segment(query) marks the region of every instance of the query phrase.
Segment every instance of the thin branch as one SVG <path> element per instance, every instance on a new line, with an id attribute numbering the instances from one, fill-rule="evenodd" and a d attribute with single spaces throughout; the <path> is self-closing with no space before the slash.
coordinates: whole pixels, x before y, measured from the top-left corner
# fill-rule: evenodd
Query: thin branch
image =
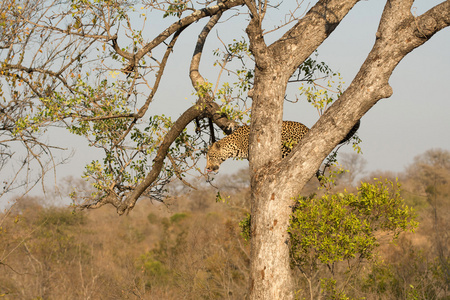
<path id="1" fill-rule="evenodd" d="M 80 37 L 87 38 L 91 38 L 96 40 L 100 39 L 101 40 L 110 41 L 117 37 L 115 36 L 107 36 L 100 34 L 93 35 L 87 34 L 85 34 L 82 30 L 81 32 L 77 31 L 65 30 L 55 26 L 42 25 L 27 19 L 23 19 L 25 22 L 42 29 L 50 30 L 62 33 L 69 35 L 79 36 Z"/>
<path id="2" fill-rule="evenodd" d="M 173 157 L 168 153 L 167 152 L 167 156 L 172 164 L 172 165 L 174 168 L 175 173 L 177 177 L 182 183 L 191 188 L 195 190 L 198 190 L 188 182 L 184 180 L 181 173 L 182 173 L 179 169 Z"/>
<path id="3" fill-rule="evenodd" d="M 212 16 L 227 10 L 234 7 L 244 4 L 244 0 L 228 0 L 223 2 L 219 2 L 217 5 L 194 11 L 191 15 L 181 19 L 168 27 L 154 39 L 143 47 L 133 55 L 129 53 L 124 55 L 123 57 L 129 59 L 130 63 L 129 62 L 130 68 L 134 69 L 135 64 L 147 53 L 166 40 L 170 36 L 181 28 L 186 27 L 195 22 L 203 18 L 208 16 Z M 130 56 L 134 56 L 130 59 L 129 58 Z"/>
<path id="4" fill-rule="evenodd" d="M 263 35 L 267 35 L 268 34 L 276 31 L 287 26 L 288 25 L 300 19 L 300 17 L 295 17 L 295 13 L 299 10 L 304 1 L 302 0 L 299 4 L 297 0 L 297 7 L 293 10 L 295 11 L 289 11 L 289 14 L 286 14 L 284 23 L 280 25 L 275 27 L 274 29 L 266 31 L 264 31 Z M 307 11 L 310 3 L 308 3 L 307 8 L 306 6 L 305 11 Z M 287 16 L 289 16 L 288 20 L 287 17 Z"/>
<path id="5" fill-rule="evenodd" d="M 176 32 L 171 41 L 167 47 L 166 51 L 162 60 L 160 64 L 159 69 L 156 75 L 156 79 L 149 96 L 147 97 L 146 101 L 143 106 L 142 105 L 137 114 L 133 114 L 134 120 L 130 124 L 127 129 L 118 140 L 113 144 L 116 146 L 120 144 L 130 132 L 137 122 L 137 120 L 143 117 L 147 111 L 151 102 L 152 101 L 161 81 L 168 59 L 173 50 L 173 48 L 177 40 L 181 33 L 186 27 L 182 27 Z"/>

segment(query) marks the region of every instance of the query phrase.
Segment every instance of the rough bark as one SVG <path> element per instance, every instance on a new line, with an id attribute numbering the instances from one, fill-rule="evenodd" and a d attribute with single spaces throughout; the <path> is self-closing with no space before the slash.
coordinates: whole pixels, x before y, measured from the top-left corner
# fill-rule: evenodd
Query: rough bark
<path id="1" fill-rule="evenodd" d="M 251 43 L 251 48 L 256 60 L 255 85 L 253 95 L 252 118 L 250 138 L 250 162 L 252 197 L 251 281 L 250 285 L 251 299 L 292 299 L 293 295 L 286 230 L 288 226 L 292 200 L 314 174 L 324 159 L 343 138 L 356 122 L 380 99 L 388 97 L 393 93 L 388 83 L 390 75 L 402 58 L 408 53 L 428 40 L 435 32 L 449 25 L 450 1 L 446 1 L 416 19 L 411 13 L 412 0 L 392 0 L 387 3 L 381 19 L 374 46 L 358 74 L 350 86 L 334 105 L 325 113 L 288 157 L 281 161 L 278 145 L 281 141 L 281 128 L 283 101 L 287 80 L 297 66 L 334 30 L 341 20 L 357 1 L 319 1 L 301 21 L 279 41 L 268 47 L 263 42 L 260 27 L 261 20 L 254 16 L 247 30 Z"/>

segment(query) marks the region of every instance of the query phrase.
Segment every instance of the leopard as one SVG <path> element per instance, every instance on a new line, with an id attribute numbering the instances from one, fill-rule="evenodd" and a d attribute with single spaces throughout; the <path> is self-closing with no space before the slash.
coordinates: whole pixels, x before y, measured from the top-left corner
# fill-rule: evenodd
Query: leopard
<path id="1" fill-rule="evenodd" d="M 231 134 L 212 144 L 209 148 L 206 156 L 207 160 L 206 168 L 208 172 L 217 172 L 220 166 L 226 159 L 233 158 L 248 159 L 249 153 L 249 139 L 250 127 L 247 125 L 243 125 L 234 130 Z M 281 135 L 282 139 L 282 158 L 286 157 L 302 138 L 309 130 L 309 128 L 300 122 L 290 121 L 283 121 L 282 126 L 282 131 Z"/>

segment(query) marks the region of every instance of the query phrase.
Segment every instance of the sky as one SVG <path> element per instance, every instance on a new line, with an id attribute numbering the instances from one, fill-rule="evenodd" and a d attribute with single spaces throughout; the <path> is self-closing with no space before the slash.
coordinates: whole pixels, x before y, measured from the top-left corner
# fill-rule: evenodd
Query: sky
<path id="1" fill-rule="evenodd" d="M 367 169 L 372 170 L 381 170 L 402 171 L 408 164 L 412 163 L 414 157 L 431 148 L 440 148 L 450 150 L 450 28 L 446 28 L 434 36 L 423 45 L 406 56 L 400 63 L 389 80 L 394 93 L 390 98 L 380 100 L 361 120 L 359 135 L 363 141 L 363 156 L 368 162 Z M 339 61 L 336 66 L 344 78 L 351 80 L 356 74 L 373 44 L 378 21 L 383 9 L 382 1 L 365 1 L 360 3 L 352 10 L 347 18 L 341 23 L 333 34 L 319 49 L 320 56 L 334 66 L 334 60 Z M 442 1 L 416 1 L 412 11 L 420 15 L 429 8 Z"/>
<path id="2" fill-rule="evenodd" d="M 358 133 L 362 141 L 362 156 L 367 162 L 366 171 L 387 170 L 399 173 L 413 161 L 414 157 L 432 148 L 440 148 L 450 150 L 450 70 L 450 28 L 446 28 L 434 36 L 423 45 L 407 55 L 397 67 L 389 81 L 394 93 L 390 98 L 380 100 L 361 120 L 361 126 Z M 353 8 L 331 35 L 318 49 L 319 59 L 325 62 L 334 70 L 340 72 L 347 85 L 354 78 L 375 42 L 375 35 L 384 6 L 385 1 L 362 1 Z M 314 108 L 304 100 L 294 104 L 285 102 L 284 119 L 298 121 L 310 127 L 317 121 L 318 115 Z M 228 25 L 226 32 L 218 30 L 224 41 L 245 35 L 244 27 L 239 21 L 246 22 L 245 17 Z M 285 14 L 284 5 L 288 1 L 284 1 L 277 14 L 266 14 L 267 30 L 280 23 Z M 440 2 L 432 0 L 423 0 L 414 2 L 412 12 L 419 15 Z M 233 172 L 242 167 L 248 166 L 247 162 L 228 160 L 221 166 L 221 172 Z M 191 93 L 192 89 L 188 81 L 186 89 L 180 87 L 179 92 L 170 100 L 163 96 L 165 103 L 173 101 L 173 105 L 179 105 L 179 101 Z M 189 68 L 189 60 L 183 58 L 184 62 L 178 61 L 171 67 L 173 72 Z M 204 73 L 209 75 L 210 61 L 206 60 L 202 63 Z M 295 93 L 299 86 L 288 86 L 288 92 Z M 277 33 L 265 37 L 267 42 L 277 38 Z M 350 145 L 340 151 L 353 152 Z M 188 41 L 182 40 L 183 47 L 189 45 Z M 226 34 L 228 31 L 234 33 L 229 38 Z M 164 104 L 161 111 L 168 111 Z M 210 48 L 218 47 L 215 42 Z M 192 103 L 187 102 L 185 108 Z M 213 80 L 214 76 L 207 78 Z"/>
<path id="3" fill-rule="evenodd" d="M 380 100 L 361 120 L 359 136 L 362 140 L 362 156 L 367 162 L 366 171 L 385 170 L 399 172 L 413 162 L 413 158 L 431 148 L 440 148 L 450 150 L 450 52 L 450 28 L 445 28 L 422 46 L 412 52 L 402 61 L 394 72 L 390 80 L 394 93 L 390 98 Z M 355 6 L 327 40 L 318 49 L 319 59 L 325 62 L 334 70 L 340 72 L 345 81 L 348 85 L 356 74 L 373 45 L 378 24 L 385 1 L 362 1 Z M 151 113 L 168 115 L 175 119 L 195 101 L 188 75 L 189 64 L 197 34 L 205 23 L 202 21 L 187 30 L 177 43 L 172 60 L 168 63 L 165 77 L 150 109 Z M 57 179 L 67 176 L 80 177 L 86 164 L 95 159 L 101 159 L 102 152 L 88 147 L 85 139 L 56 128 L 48 138 L 76 152 L 69 163 L 58 168 Z M 302 122 L 310 128 L 317 120 L 318 115 L 314 108 L 305 101 L 300 100 L 297 104 L 285 103 L 284 119 Z M 218 25 L 215 34 L 227 43 L 244 36 L 247 16 L 239 16 L 226 23 Z M 221 47 L 217 38 L 211 38 L 204 52 L 207 56 L 201 65 L 201 71 L 207 79 L 215 82 L 218 70 L 212 68 L 212 50 Z M 266 29 L 279 23 L 284 18 L 286 6 L 295 1 L 284 1 L 278 10 L 266 17 Z M 220 173 L 231 173 L 248 165 L 248 161 L 238 161 L 228 160 L 222 165 Z M 420 14 L 441 1 L 424 0 L 415 2 L 413 12 Z M 148 23 L 149 29 L 148 38 L 160 32 L 163 26 L 172 21 L 165 19 L 162 24 L 159 19 Z M 289 94 L 295 94 L 299 86 L 288 86 Z M 278 33 L 266 37 L 267 43 L 276 38 Z M 347 146 L 342 152 L 352 152 L 351 146 Z M 200 167 L 203 168 L 206 162 L 202 161 Z M 189 49 L 187 56 L 183 49 Z M 307 7 L 305 0 L 303 7 Z"/>

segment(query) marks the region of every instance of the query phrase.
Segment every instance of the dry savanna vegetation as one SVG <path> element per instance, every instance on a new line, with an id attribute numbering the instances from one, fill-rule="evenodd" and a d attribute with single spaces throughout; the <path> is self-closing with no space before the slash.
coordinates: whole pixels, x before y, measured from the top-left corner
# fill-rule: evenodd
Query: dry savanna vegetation
<path id="1" fill-rule="evenodd" d="M 211 184 L 199 182 L 196 192 L 179 183 L 170 187 L 170 196 L 164 203 L 141 201 L 129 215 L 120 217 L 108 207 L 90 211 L 74 211 L 70 207 L 52 204 L 52 197 L 29 197 L 23 199 L 1 215 L 0 248 L 0 299 L 248 299 L 248 286 L 250 255 L 250 245 L 244 238 L 239 225 L 249 212 L 249 176 L 245 169 L 231 175 L 221 175 Z M 364 173 L 364 161 L 360 156 L 346 155 L 339 160 L 350 171 L 336 175 L 336 185 L 330 193 L 355 192 L 361 181 L 372 182 L 376 177 L 401 182 L 401 197 L 409 207 L 414 209 L 419 226 L 412 232 L 404 232 L 394 241 L 382 230 L 375 233 L 379 245 L 371 258 L 350 258 L 331 264 L 318 262 L 312 277 L 305 276 L 298 264 L 292 263 L 292 269 L 296 276 L 296 298 L 301 299 L 331 299 L 330 289 L 335 289 L 333 299 L 449 299 L 450 265 L 449 255 L 450 152 L 445 150 L 430 150 L 417 157 L 400 175 L 387 172 Z M 305 195 L 318 192 L 318 181 L 314 177 L 305 189 Z M 65 185 L 82 186 L 80 182 L 68 180 Z"/>

